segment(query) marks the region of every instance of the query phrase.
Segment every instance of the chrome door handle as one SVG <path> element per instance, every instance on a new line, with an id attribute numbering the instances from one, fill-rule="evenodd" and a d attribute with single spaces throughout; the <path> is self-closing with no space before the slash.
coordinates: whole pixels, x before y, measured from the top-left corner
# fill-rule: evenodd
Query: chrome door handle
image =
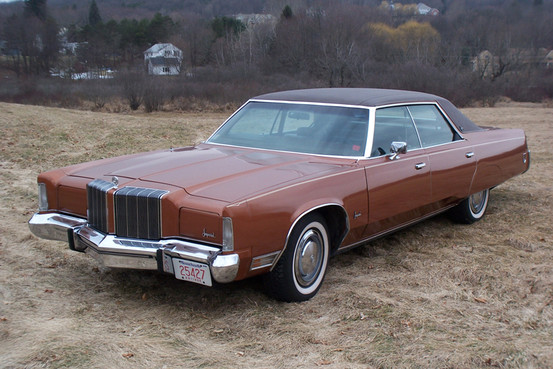
<path id="1" fill-rule="evenodd" d="M 474 156 L 474 152 L 468 152 L 465 154 L 466 158 L 470 158 Z"/>
<path id="2" fill-rule="evenodd" d="M 426 163 L 419 163 L 415 165 L 415 168 L 418 170 L 423 169 L 426 165 Z"/>

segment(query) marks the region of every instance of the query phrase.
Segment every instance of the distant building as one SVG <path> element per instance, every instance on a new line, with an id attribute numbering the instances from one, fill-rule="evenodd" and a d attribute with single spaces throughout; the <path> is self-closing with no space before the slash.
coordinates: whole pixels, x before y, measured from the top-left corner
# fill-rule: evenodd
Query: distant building
<path id="1" fill-rule="evenodd" d="M 488 50 L 484 50 L 472 59 L 472 70 L 479 73 L 482 78 L 493 78 L 501 74 L 506 70 L 511 71 L 521 70 L 527 68 L 553 68 L 553 50 L 543 49 L 545 48 L 535 49 L 524 49 L 512 48 L 506 50 L 500 55 L 494 55 Z"/>
<path id="2" fill-rule="evenodd" d="M 63 42 L 61 46 L 61 48 L 60 52 L 66 55 L 76 55 L 77 53 L 78 48 L 86 45 L 89 43 L 85 42 L 80 43 L 78 42 Z"/>
<path id="3" fill-rule="evenodd" d="M 440 14 L 439 10 L 435 8 L 431 8 L 431 7 L 421 2 L 417 4 L 417 10 L 420 15 L 425 15 L 436 16 Z"/>
<path id="4" fill-rule="evenodd" d="M 19 56 L 21 55 L 21 51 L 17 48 L 11 47 L 9 46 L 7 41 L 1 40 L 0 41 L 0 55 L 11 56 Z"/>
<path id="5" fill-rule="evenodd" d="M 485 50 L 480 52 L 476 57 L 472 59 L 472 71 L 480 74 L 481 78 L 492 78 L 498 74 L 500 70 L 500 59 L 498 56 L 494 56 L 489 50 Z"/>
<path id="6" fill-rule="evenodd" d="M 545 60 L 546 68 L 553 68 L 553 50 L 552 50 L 548 52 L 544 59 Z"/>
<path id="7" fill-rule="evenodd" d="M 144 62 L 149 75 L 177 75 L 180 73 L 183 56 L 183 51 L 169 43 L 162 43 L 154 45 L 144 52 Z"/>
<path id="8" fill-rule="evenodd" d="M 232 17 L 242 22 L 245 26 L 250 27 L 260 24 L 277 24 L 277 18 L 270 14 L 237 14 Z"/>
<path id="9" fill-rule="evenodd" d="M 421 2 L 417 4 L 411 3 L 406 4 L 398 3 L 397 4 L 392 1 L 382 1 L 380 5 L 380 9 L 388 10 L 405 16 L 412 15 L 421 15 L 436 16 L 440 14 L 439 10 L 431 7 Z"/>

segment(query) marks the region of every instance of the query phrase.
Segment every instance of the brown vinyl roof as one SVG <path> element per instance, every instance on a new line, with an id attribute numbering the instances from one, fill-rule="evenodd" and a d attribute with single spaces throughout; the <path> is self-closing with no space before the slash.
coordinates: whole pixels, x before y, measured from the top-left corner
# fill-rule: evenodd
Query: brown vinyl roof
<path id="1" fill-rule="evenodd" d="M 400 90 L 365 88 L 322 88 L 320 89 L 310 89 L 283 91 L 270 93 L 258 96 L 253 99 L 262 100 L 273 100 L 305 102 L 321 103 L 375 107 L 394 104 L 421 102 L 434 102 L 438 103 L 461 132 L 481 130 L 478 126 L 465 116 L 449 101 L 441 97 L 434 95 L 420 92 Z"/>

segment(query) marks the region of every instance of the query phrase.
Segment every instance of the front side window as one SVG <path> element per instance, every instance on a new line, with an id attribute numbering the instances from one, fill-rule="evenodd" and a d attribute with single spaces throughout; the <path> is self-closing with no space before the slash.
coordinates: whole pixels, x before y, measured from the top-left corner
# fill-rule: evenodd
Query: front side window
<path id="1" fill-rule="evenodd" d="M 364 108 L 272 102 L 251 101 L 243 107 L 209 138 L 207 142 L 245 147 L 336 156 L 364 156 L 367 138 L 369 115 L 369 110 Z"/>
<path id="2" fill-rule="evenodd" d="M 399 107 L 381 108 L 376 110 L 375 121 L 375 126 L 372 150 L 371 151 L 371 157 L 376 157 L 389 154 L 391 143 L 395 141 L 407 142 L 407 150 L 417 149 L 421 147 L 418 136 L 409 112 L 405 106 Z"/>
<path id="3" fill-rule="evenodd" d="M 411 105 L 408 108 L 415 122 L 423 146 L 426 147 L 434 146 L 454 141 L 460 138 L 452 129 L 441 113 L 435 105 Z"/>

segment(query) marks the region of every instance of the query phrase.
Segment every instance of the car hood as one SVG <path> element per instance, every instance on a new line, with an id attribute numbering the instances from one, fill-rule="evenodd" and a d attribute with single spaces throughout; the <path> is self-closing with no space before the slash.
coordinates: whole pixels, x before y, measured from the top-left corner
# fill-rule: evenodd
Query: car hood
<path id="1" fill-rule="evenodd" d="M 330 174 L 343 170 L 343 164 L 331 159 L 326 160 L 308 155 L 224 147 L 204 144 L 194 147 L 138 154 L 88 163 L 71 168 L 67 174 L 91 179 L 118 176 L 120 185 L 138 185 L 134 181 L 140 181 L 142 186 L 148 186 L 144 182 L 164 184 L 182 188 L 191 195 L 229 202 L 235 202 L 274 189 L 287 183 L 291 184 L 319 176 Z"/>

